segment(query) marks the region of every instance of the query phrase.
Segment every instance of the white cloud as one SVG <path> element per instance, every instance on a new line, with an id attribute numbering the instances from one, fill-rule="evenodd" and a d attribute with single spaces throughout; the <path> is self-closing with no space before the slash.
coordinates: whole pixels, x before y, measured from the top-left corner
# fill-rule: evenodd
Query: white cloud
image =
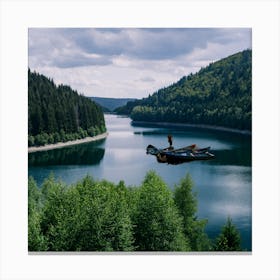
<path id="1" fill-rule="evenodd" d="M 251 47 L 251 29 L 167 29 L 153 28 L 137 29 L 132 28 L 118 29 L 86 29 L 82 28 L 68 29 L 59 29 L 53 28 L 49 29 L 31 28 L 29 32 L 29 68 L 54 79 L 56 83 L 68 84 L 79 92 L 87 96 L 128 97 L 140 98 L 152 93 L 162 87 L 174 83 L 183 76 L 196 71 L 212 62 L 237 52 Z"/>

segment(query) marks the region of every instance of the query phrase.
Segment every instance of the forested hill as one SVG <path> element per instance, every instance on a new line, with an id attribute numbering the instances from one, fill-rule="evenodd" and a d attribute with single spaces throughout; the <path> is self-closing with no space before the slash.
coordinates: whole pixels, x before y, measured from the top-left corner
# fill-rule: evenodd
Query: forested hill
<path id="1" fill-rule="evenodd" d="M 114 98 L 96 97 L 90 97 L 90 99 L 94 101 L 98 104 L 102 106 L 104 111 L 113 111 L 117 108 L 126 105 L 127 102 L 131 101 L 135 101 L 135 99 L 129 98 Z"/>
<path id="2" fill-rule="evenodd" d="M 38 145 L 41 145 L 84 138 L 88 136 L 94 136 L 106 131 L 104 117 L 102 110 L 100 107 L 88 98 L 78 94 L 68 86 L 64 85 L 55 85 L 53 81 L 42 75 L 28 70 L 28 146 Z"/>
<path id="3" fill-rule="evenodd" d="M 213 63 L 197 72 L 186 77 L 182 77 L 179 81 L 165 88 L 159 90 L 147 98 L 133 102 L 129 102 L 127 105 L 116 110 L 120 114 L 129 114 L 134 121 L 141 121 L 172 122 L 195 124 L 203 124 L 228 127 L 231 128 L 251 130 L 251 93 L 252 89 L 251 85 L 252 77 L 252 50 L 246 50 Z"/>

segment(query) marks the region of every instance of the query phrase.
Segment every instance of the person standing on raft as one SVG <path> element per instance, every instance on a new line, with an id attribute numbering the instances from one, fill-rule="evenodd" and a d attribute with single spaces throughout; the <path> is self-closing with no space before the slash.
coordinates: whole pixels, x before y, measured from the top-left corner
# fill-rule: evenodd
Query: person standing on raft
<path id="1" fill-rule="evenodd" d="M 173 145 L 173 139 L 172 135 L 168 135 L 167 138 L 168 136 L 169 149 L 173 149 L 172 143 Z"/>

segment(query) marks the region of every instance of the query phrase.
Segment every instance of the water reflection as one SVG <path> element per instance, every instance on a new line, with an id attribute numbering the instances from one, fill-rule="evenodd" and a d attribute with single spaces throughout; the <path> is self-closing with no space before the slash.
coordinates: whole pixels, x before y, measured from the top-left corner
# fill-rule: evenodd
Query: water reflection
<path id="1" fill-rule="evenodd" d="M 132 163 L 142 156 L 143 152 L 141 149 L 133 149 L 135 150 L 119 148 L 114 148 L 109 151 L 108 152 L 108 156 L 110 156 L 112 161 L 117 164 L 117 163 L 121 164 L 128 163 Z"/>
<path id="2" fill-rule="evenodd" d="M 40 166 L 61 165 L 98 165 L 103 158 L 105 153 L 105 149 L 100 147 L 96 147 L 90 143 L 88 144 L 80 145 L 57 149 L 46 151 L 31 153 L 28 156 L 28 166 Z"/>
<path id="3" fill-rule="evenodd" d="M 172 130 L 165 128 L 160 129 L 144 131 L 135 131 L 134 134 L 137 135 L 142 135 L 146 137 L 151 137 L 151 139 L 156 139 L 157 136 L 161 139 L 172 133 L 175 147 L 178 148 L 192 144 L 196 144 L 198 147 L 202 147 L 206 145 L 211 147 L 211 151 L 215 154 L 215 160 L 207 163 L 207 164 L 212 165 L 239 165 L 241 162 L 243 166 L 251 167 L 252 164 L 251 159 L 251 146 L 249 141 L 250 137 L 245 135 L 241 135 L 233 133 L 227 133 L 219 131 L 201 131 L 201 129 L 185 128 L 180 129 Z M 167 144 L 167 140 L 164 146 L 157 148 L 164 148 Z M 186 139 L 188 139 L 188 143 L 186 143 Z M 148 143 L 154 145 L 156 143 Z M 207 139 L 207 142 L 204 141 Z"/>
<path id="4" fill-rule="evenodd" d="M 179 148 L 183 146 L 187 146 L 195 143 L 198 147 L 202 148 L 206 146 L 210 146 L 212 150 L 232 150 L 236 144 L 237 139 L 235 139 L 236 135 L 229 141 L 224 141 L 224 137 L 223 134 L 215 133 L 213 131 L 209 132 L 203 132 L 199 129 L 188 128 L 182 129 L 178 129 L 174 130 L 166 128 L 159 128 L 154 130 L 134 131 L 134 134 L 144 136 L 151 139 L 158 138 L 162 139 L 165 138 L 166 142 L 161 146 L 157 148 L 163 148 L 168 145 L 167 139 L 167 135 L 172 134 L 173 138 L 173 145 L 175 148 Z M 151 143 L 149 144 L 155 145 L 155 143 Z M 185 142 L 187 138 L 188 142 Z M 207 139 L 207 142 L 204 141 Z"/>
<path id="5" fill-rule="evenodd" d="M 245 166 L 251 167 L 251 150 L 247 149 L 249 150 L 244 151 L 244 148 L 235 148 L 237 149 L 230 150 L 224 149 L 226 150 L 216 150 L 215 148 L 215 157 L 216 155 L 215 161 L 211 162 L 209 162 L 209 164 L 218 165 L 239 165 L 241 161 L 244 167 Z"/>
<path id="6" fill-rule="evenodd" d="M 70 185 L 88 174 L 97 179 L 104 179 L 117 183 L 123 179 L 128 186 L 140 186 L 148 170 L 155 170 L 172 190 L 188 172 L 194 181 L 194 190 L 197 194 L 198 204 L 198 218 L 208 219 L 206 231 L 210 238 L 214 238 L 218 235 L 228 216 L 232 218 L 234 223 L 241 232 L 242 246 L 251 251 L 251 235 L 252 221 L 251 217 L 252 205 L 252 180 L 251 157 L 251 137 L 227 132 L 212 131 L 190 128 L 168 128 L 141 126 L 130 126 L 130 118 L 122 118 L 112 115 L 105 115 L 106 123 L 109 134 L 105 142 L 99 142 L 45 152 L 29 154 L 29 175 L 33 175 L 39 186 L 48 175 L 51 171 L 57 177 Z M 146 147 L 151 144 L 159 148 L 168 147 L 167 134 L 173 134 L 173 147 L 178 148 L 194 144 L 200 147 L 211 146 L 211 150 L 216 157 L 209 161 L 196 161 L 179 165 L 159 164 L 154 157 L 146 154 Z"/>

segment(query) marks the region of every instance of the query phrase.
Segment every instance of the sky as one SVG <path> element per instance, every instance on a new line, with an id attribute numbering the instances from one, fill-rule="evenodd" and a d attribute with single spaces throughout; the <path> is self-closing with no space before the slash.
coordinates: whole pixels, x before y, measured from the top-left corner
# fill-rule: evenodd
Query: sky
<path id="1" fill-rule="evenodd" d="M 243 50 L 252 48 L 251 28 L 124 28 L 29 28 L 28 37 L 28 64 L 30 69 L 53 79 L 56 84 L 68 84 L 73 89 L 86 96 L 110 97 L 119 98 L 140 98 L 145 97 L 163 87 L 169 86 L 184 76 L 195 73 L 208 64 Z"/>

